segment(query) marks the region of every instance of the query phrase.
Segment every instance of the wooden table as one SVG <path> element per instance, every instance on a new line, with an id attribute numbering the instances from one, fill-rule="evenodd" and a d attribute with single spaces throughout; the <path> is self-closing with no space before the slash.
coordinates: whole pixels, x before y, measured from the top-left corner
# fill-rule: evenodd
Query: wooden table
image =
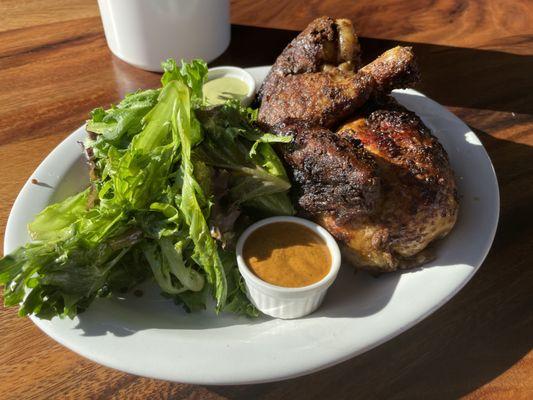
<path id="1" fill-rule="evenodd" d="M 492 250 L 476 276 L 455 298 L 433 315 L 395 339 L 359 357 L 309 376 L 278 383 L 244 386 L 196 386 L 142 378 L 105 368 L 82 358 L 49 339 L 27 319 L 17 318 L 15 309 L 0 309 L 0 399 L 44 398 L 112 398 L 266 399 L 441 398 L 533 398 L 533 117 L 533 2 L 525 0 L 487 1 L 448 0 L 404 2 L 390 0 L 356 1 L 330 1 L 234 0 L 232 12 L 233 40 L 230 49 L 216 62 L 248 66 L 271 63 L 290 38 L 316 16 L 325 14 L 351 18 L 358 25 L 367 58 L 398 42 L 412 44 L 420 60 L 424 81 L 420 90 L 446 106 L 474 129 L 484 143 L 496 168 L 501 192 L 501 213 L 499 229 Z M 2 234 L 15 196 L 42 158 L 85 119 L 91 108 L 116 101 L 129 91 L 156 85 L 159 75 L 135 69 L 114 57 L 108 51 L 94 0 L 1 0 L 0 11 L 0 230 Z"/>

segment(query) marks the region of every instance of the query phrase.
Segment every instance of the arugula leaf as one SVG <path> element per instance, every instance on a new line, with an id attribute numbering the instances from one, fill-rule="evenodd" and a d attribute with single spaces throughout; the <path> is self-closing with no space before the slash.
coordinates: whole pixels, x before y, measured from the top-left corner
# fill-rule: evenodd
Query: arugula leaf
<path id="1" fill-rule="evenodd" d="M 96 296 L 107 295 L 106 283 L 109 279 L 111 270 L 120 260 L 130 247 L 138 241 L 139 237 L 132 237 L 132 241 L 122 241 L 122 247 L 114 247 L 104 242 L 94 246 L 87 245 L 82 236 L 74 236 L 66 240 L 54 243 L 41 242 L 30 243 L 0 260 L 0 284 L 5 285 L 4 292 L 4 301 L 7 306 L 20 304 L 19 315 L 33 314 L 43 318 L 50 318 L 57 315 L 72 317 L 86 308 Z M 130 275 L 130 280 L 138 281 L 136 276 Z"/>
<path id="2" fill-rule="evenodd" d="M 228 289 L 228 299 L 224 311 L 246 316 L 251 317 L 256 317 L 260 314 L 257 309 L 248 299 L 246 295 L 246 290 L 243 277 L 240 274 L 239 270 L 234 265 L 235 256 L 234 252 L 225 252 L 223 255 L 223 262 L 227 271 Z"/>

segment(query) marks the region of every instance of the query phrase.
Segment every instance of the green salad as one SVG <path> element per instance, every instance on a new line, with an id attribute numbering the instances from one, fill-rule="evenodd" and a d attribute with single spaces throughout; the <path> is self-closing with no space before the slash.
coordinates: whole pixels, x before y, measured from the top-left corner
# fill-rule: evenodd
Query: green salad
<path id="1" fill-rule="evenodd" d="M 234 248 L 239 233 L 255 220 L 264 216 L 293 214 L 293 208 L 288 196 L 290 185 L 284 168 L 270 143 L 290 141 L 290 137 L 281 137 L 262 132 L 255 126 L 256 112 L 233 100 L 215 108 L 205 105 L 202 89 L 207 73 L 207 65 L 199 60 L 179 65 L 172 59 L 163 63 L 164 72 L 160 88 L 130 93 L 117 105 L 107 110 L 100 108 L 93 110 L 87 123 L 88 138 L 84 144 L 90 168 L 90 184 L 85 190 L 43 210 L 28 227 L 33 241 L 0 259 L 0 282 L 4 287 L 5 306 L 20 305 L 19 315 L 33 315 L 47 319 L 57 316 L 71 318 L 86 309 L 94 299 L 124 292 L 147 280 L 154 279 L 164 296 L 169 297 L 189 311 L 201 310 L 214 303 L 217 312 L 227 311 L 255 317 L 258 312 L 247 299 L 235 259 Z"/>

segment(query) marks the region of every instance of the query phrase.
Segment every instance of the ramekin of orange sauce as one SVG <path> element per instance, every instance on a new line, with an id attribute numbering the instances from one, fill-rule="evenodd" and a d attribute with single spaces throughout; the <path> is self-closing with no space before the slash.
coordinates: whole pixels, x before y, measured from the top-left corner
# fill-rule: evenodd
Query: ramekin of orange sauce
<path id="1" fill-rule="evenodd" d="M 273 317 L 285 319 L 298 318 L 310 314 L 320 306 L 329 287 L 336 278 L 340 266 L 341 258 L 339 248 L 334 238 L 322 227 L 305 219 L 293 217 L 272 217 L 260 221 L 250 226 L 240 237 L 237 244 L 237 259 L 239 270 L 245 281 L 248 298 L 262 312 Z"/>

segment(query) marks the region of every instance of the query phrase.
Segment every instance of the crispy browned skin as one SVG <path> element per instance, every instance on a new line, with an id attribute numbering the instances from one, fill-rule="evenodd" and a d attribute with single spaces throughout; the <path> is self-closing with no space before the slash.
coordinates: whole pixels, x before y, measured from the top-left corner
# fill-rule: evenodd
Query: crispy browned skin
<path id="1" fill-rule="evenodd" d="M 325 227 L 345 244 L 344 254 L 353 264 L 376 271 L 387 271 L 419 265 L 431 258 L 431 253 L 422 251 L 431 242 L 448 234 L 454 225 L 457 217 L 458 205 L 455 181 L 445 150 L 429 130 L 415 114 L 398 105 L 390 105 L 378 109 L 345 124 L 338 130 L 339 136 L 359 139 L 366 152 L 372 154 L 375 160 L 381 184 L 380 199 L 372 213 L 367 215 L 361 215 L 347 223 L 343 222 L 333 214 L 323 214 L 317 218 Z"/>
<path id="2" fill-rule="evenodd" d="M 284 50 L 277 59 L 259 91 L 258 98 L 268 95 L 277 86 L 280 79 L 289 75 L 317 72 L 332 67 L 336 67 L 340 65 L 342 70 L 349 70 L 358 69 L 360 65 L 360 46 L 351 22 L 346 19 L 334 19 L 327 17 L 320 17 L 311 22 Z"/>
<path id="3" fill-rule="evenodd" d="M 420 73 L 411 47 L 397 46 L 388 50 L 372 62 L 361 69 L 359 73 L 369 73 L 372 77 L 375 85 L 374 92 L 379 95 L 388 93 L 394 89 L 411 87 L 420 80 Z"/>
<path id="4" fill-rule="evenodd" d="M 411 47 L 396 47 L 384 53 L 373 62 L 362 69 L 356 74 L 335 69 L 331 71 L 298 74 L 285 76 L 277 80 L 277 86 L 271 88 L 269 93 L 264 95 L 258 117 L 259 122 L 267 127 L 276 125 L 282 122 L 300 120 L 312 125 L 314 124 L 325 127 L 330 127 L 350 115 L 368 101 L 371 96 L 380 96 L 394 88 L 400 88 L 407 87 L 418 81 L 419 76 Z"/>
<path id="5" fill-rule="evenodd" d="M 300 210 L 310 217 L 323 213 L 335 215 L 339 220 L 348 221 L 356 215 L 366 215 L 374 209 L 379 199 L 379 179 L 376 173 L 376 164 L 372 157 L 368 156 L 358 141 L 348 136 L 342 137 L 324 128 L 312 127 L 297 123 L 288 125 L 283 124 L 274 128 L 275 133 L 283 135 L 292 135 L 294 139 L 289 145 L 282 147 L 285 162 L 290 166 L 289 170 L 293 184 L 293 194 Z"/>
<path id="6" fill-rule="evenodd" d="M 277 125 L 283 122 L 298 120 L 324 127 L 329 127 L 341 118 L 347 117 L 368 100 L 372 92 L 373 82 L 369 74 L 357 75 L 339 72 L 322 72 L 288 76 L 279 81 L 279 85 L 274 89 L 271 95 L 264 97 L 257 120 L 268 127 Z"/>
<path id="7" fill-rule="evenodd" d="M 290 145 L 279 148 L 293 181 L 293 191 L 300 214 L 315 220 L 331 232 L 339 241 L 346 259 L 357 267 L 377 272 L 387 272 L 422 264 L 431 257 L 425 249 L 430 242 L 447 234 L 456 222 L 458 208 L 455 181 L 444 149 L 416 115 L 395 103 L 387 94 L 394 88 L 408 87 L 417 82 L 419 76 L 412 50 L 404 47 L 395 47 L 356 73 L 335 68 L 296 69 L 290 73 L 276 75 L 268 84 L 268 90 L 264 91 L 258 119 L 263 126 L 279 134 L 291 135 L 295 138 Z M 290 54 L 305 53 L 305 40 L 291 43 Z M 291 59 L 280 57 L 283 70 L 290 71 Z M 303 37 L 307 39 L 313 30 L 305 29 Z M 343 125 L 334 133 L 331 129 Z M 352 120 L 341 124 L 350 116 Z"/>

